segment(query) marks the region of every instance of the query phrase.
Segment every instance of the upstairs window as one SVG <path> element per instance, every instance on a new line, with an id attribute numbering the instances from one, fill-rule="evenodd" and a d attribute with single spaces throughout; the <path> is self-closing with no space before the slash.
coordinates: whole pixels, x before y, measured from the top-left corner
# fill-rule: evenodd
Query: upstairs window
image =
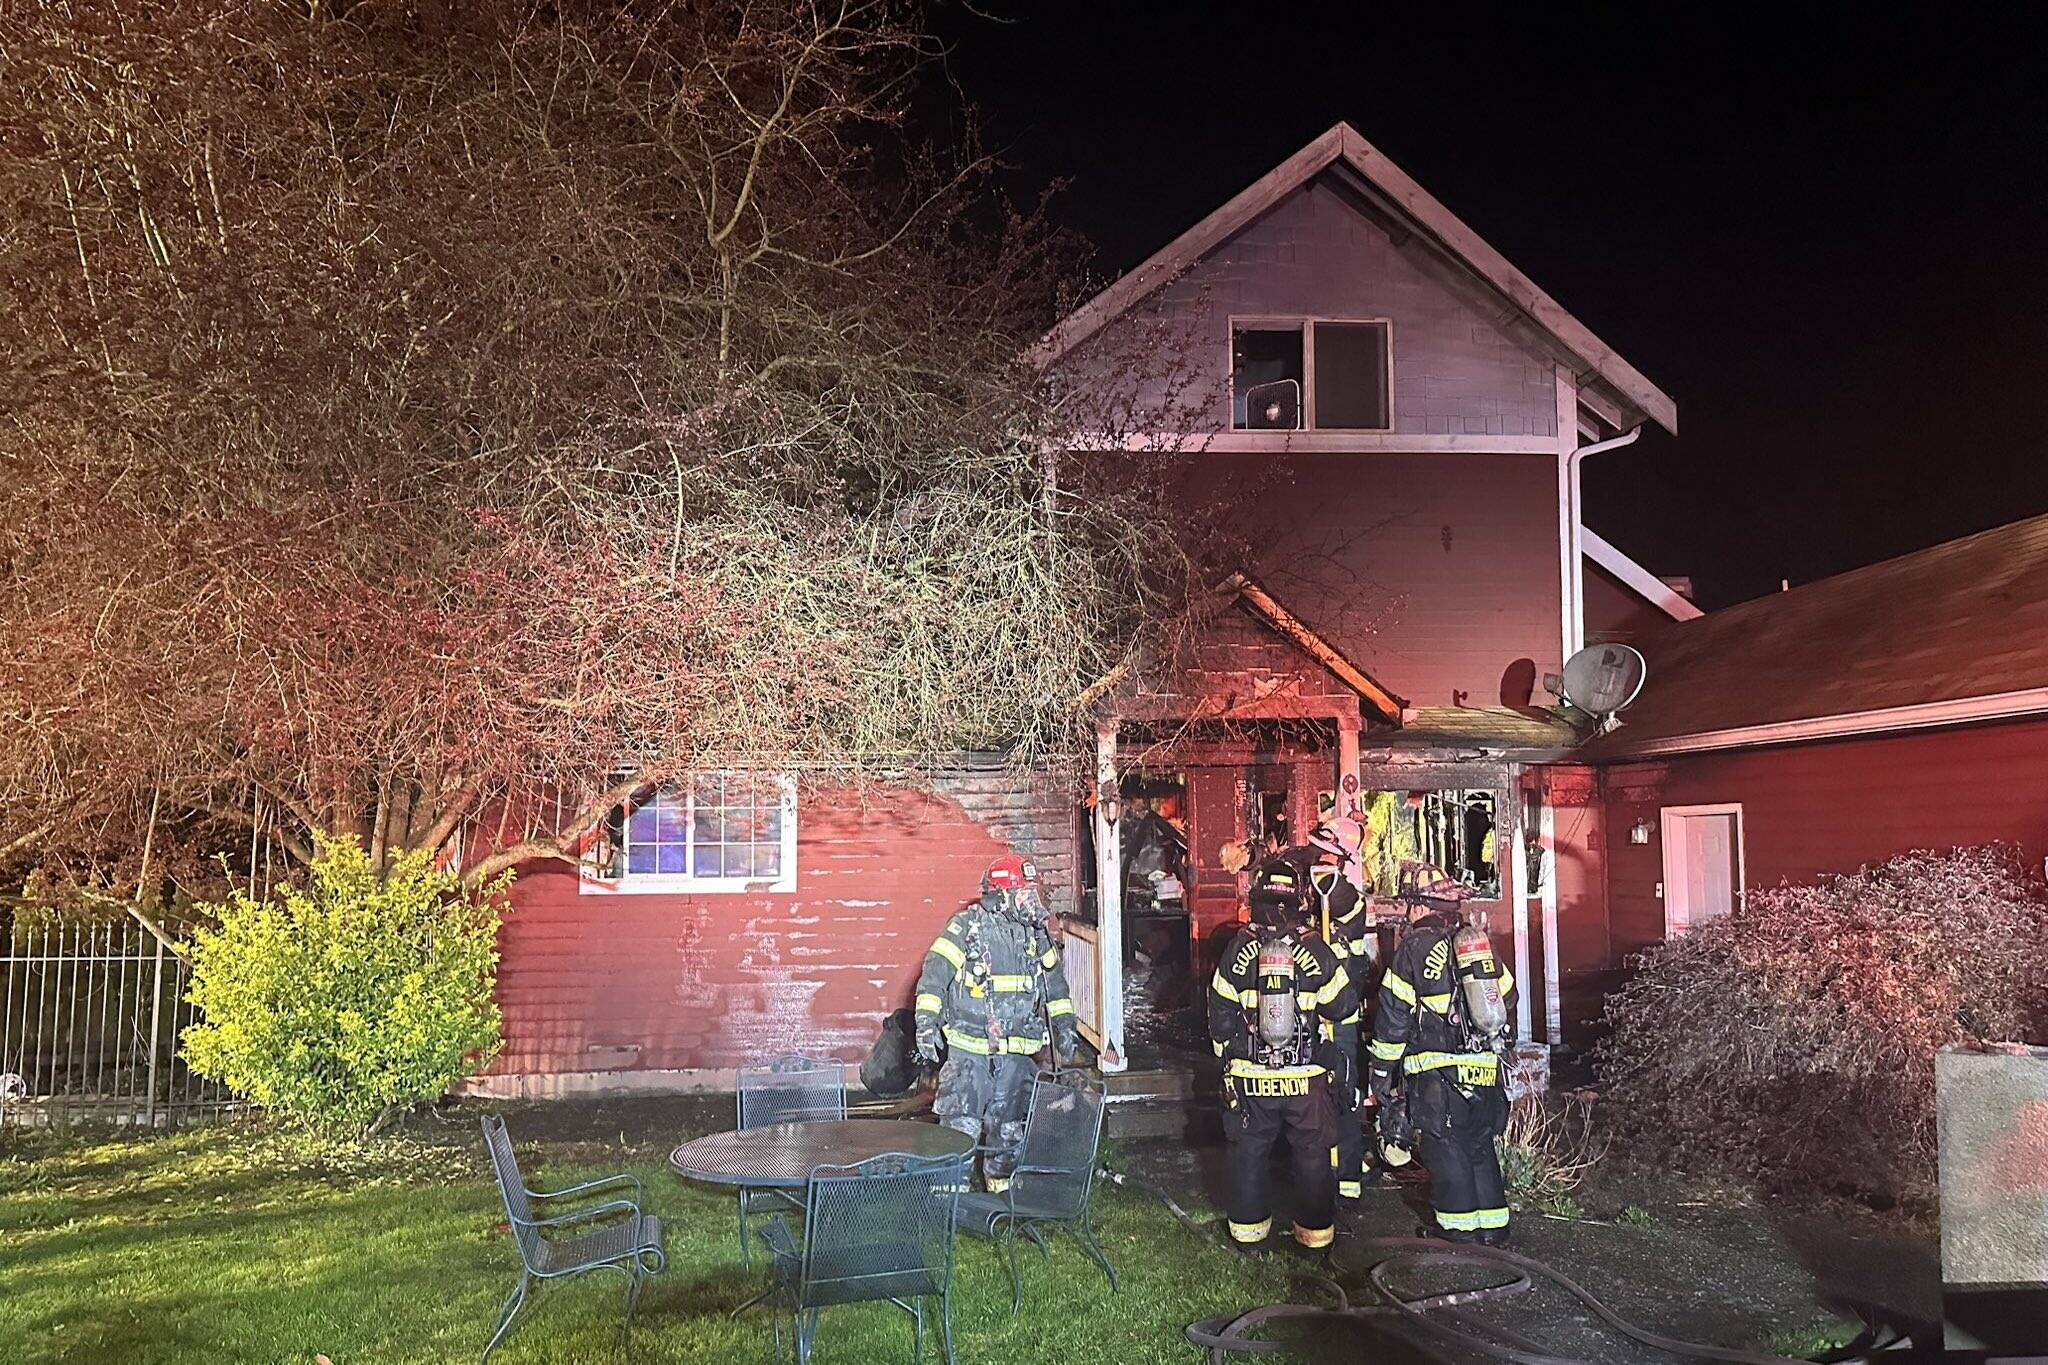
<path id="1" fill-rule="evenodd" d="M 1233 428 L 1243 430 L 1292 430 L 1302 426 L 1304 366 L 1304 329 L 1298 324 L 1291 327 L 1238 327 L 1233 329 Z"/>
<path id="2" fill-rule="evenodd" d="M 1237 322 L 1232 326 L 1232 428 L 1238 430 L 1291 430 L 1300 429 L 1382 431 L 1390 429 L 1390 324 L 1384 320 L 1308 320 Z"/>
<path id="3" fill-rule="evenodd" d="M 793 891 L 795 887 L 795 794 L 792 780 L 783 775 L 705 772 L 674 786 L 663 787 L 613 813 L 598 860 L 602 884 L 622 892 L 685 892 Z"/>

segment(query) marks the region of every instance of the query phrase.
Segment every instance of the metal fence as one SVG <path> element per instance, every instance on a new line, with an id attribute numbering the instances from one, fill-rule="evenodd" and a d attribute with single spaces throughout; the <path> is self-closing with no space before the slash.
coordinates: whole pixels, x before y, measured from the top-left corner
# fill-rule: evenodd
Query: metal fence
<path id="1" fill-rule="evenodd" d="M 189 1071 L 178 1051 L 179 1037 L 199 1016 L 185 998 L 189 977 L 188 961 L 169 942 L 130 918 L 115 922 L 16 927 L 0 946 L 0 1127 L 65 1125 L 90 1122 L 170 1128 L 192 1117 L 215 1114 L 237 1102 L 232 1094 Z"/>

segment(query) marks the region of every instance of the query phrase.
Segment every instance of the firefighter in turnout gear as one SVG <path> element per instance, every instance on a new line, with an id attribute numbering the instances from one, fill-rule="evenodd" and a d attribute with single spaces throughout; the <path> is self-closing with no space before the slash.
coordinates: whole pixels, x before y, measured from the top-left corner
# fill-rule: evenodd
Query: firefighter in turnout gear
<path id="1" fill-rule="evenodd" d="M 1422 1231 L 1451 1240 L 1501 1246 L 1507 1243 L 1509 1216 L 1495 1139 L 1505 1129 L 1508 1107 L 1503 1084 L 1502 1055 L 1513 1040 L 1506 1000 L 1513 976 L 1495 958 L 1482 927 L 1466 923 L 1459 904 L 1470 892 L 1434 867 L 1422 866 L 1403 876 L 1402 896 L 1410 905 L 1409 922 L 1381 980 L 1370 1052 L 1372 1088 L 1380 1106 L 1383 1147 L 1391 1164 L 1405 1164 L 1407 1149 L 1416 1143 L 1430 1173 L 1436 1226 Z"/>
<path id="2" fill-rule="evenodd" d="M 1023 1137 L 1039 1052 L 1053 1042 L 1055 1066 L 1076 1048 L 1077 1023 L 1059 953 L 1048 931 L 1034 863 L 1015 855 L 1004 855 L 983 874 L 980 902 L 955 914 L 931 946 L 919 979 L 914 1007 L 916 1048 L 919 1059 L 936 1064 L 945 1050 L 933 1110 L 939 1121 L 994 1149 L 984 1154 L 983 1173 L 989 1191 L 1004 1192 Z"/>
<path id="3" fill-rule="evenodd" d="M 1356 819 L 1345 818 L 1313 828 L 1308 843 L 1282 855 L 1296 871 L 1307 891 L 1311 922 L 1342 964 L 1362 1006 L 1374 971 L 1369 953 L 1376 946 L 1367 927 L 1359 854 L 1364 829 Z M 1364 1185 L 1364 1141 L 1360 1118 L 1362 1073 L 1358 1053 L 1360 1017 L 1354 1013 L 1340 1048 L 1344 1066 L 1331 1072 L 1330 1087 L 1337 1118 L 1339 1158 L 1336 1189 L 1341 1200 L 1361 1199 Z"/>
<path id="4" fill-rule="evenodd" d="M 1345 1046 L 1354 1047 L 1358 1002 L 1342 961 L 1309 923 L 1304 889 L 1293 865 L 1277 858 L 1256 869 L 1250 894 L 1252 920 L 1230 940 L 1213 978 L 1208 1008 L 1212 1045 L 1225 1062 L 1225 1132 L 1228 1139 L 1226 1207 L 1229 1234 L 1235 1245 L 1263 1245 L 1272 1230 L 1267 1174 L 1273 1146 L 1285 1131 L 1295 1186 L 1294 1240 L 1313 1251 L 1328 1248 L 1333 1240 L 1339 1134 L 1330 1073 L 1341 1070 Z"/>

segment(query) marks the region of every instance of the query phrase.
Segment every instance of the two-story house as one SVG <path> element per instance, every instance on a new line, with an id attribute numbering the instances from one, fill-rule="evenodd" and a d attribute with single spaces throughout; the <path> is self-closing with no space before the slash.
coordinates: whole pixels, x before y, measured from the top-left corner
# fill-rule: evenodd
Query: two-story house
<path id="1" fill-rule="evenodd" d="M 1346 124 L 1309 144 L 1068 317 L 1041 343 L 1039 362 L 1077 390 L 1133 357 L 1187 408 L 1174 432 L 1131 431 L 1122 441 L 1181 464 L 1174 495 L 1229 518 L 1244 549 L 1219 577 L 1213 609 L 1183 657 L 1101 699 L 1092 791 L 1046 772 L 1020 775 L 987 755 L 884 798 L 718 774 L 620 815 L 624 855 L 613 877 L 537 865 L 520 877 L 505 928 L 500 985 L 507 1044 L 491 1083 L 532 1093 L 584 1085 L 676 1084 L 789 1048 L 858 1056 L 886 1014 L 908 1003 L 923 952 L 948 913 L 974 896 L 981 867 L 1007 846 L 1036 855 L 1063 920 L 1077 1006 L 1108 1070 L 1123 1065 L 1137 969 L 1177 972 L 1181 989 L 1204 978 L 1207 944 L 1239 915 L 1242 860 L 1266 842 L 1294 843 L 1324 811 L 1362 809 L 1388 830 L 1387 849 L 1440 862 L 1473 882 L 1521 983 L 1524 1036 L 1559 1037 L 1559 978 L 1580 949 L 1558 912 L 1568 897 L 1543 852 L 1556 820 L 1544 770 L 1580 739 L 1549 707 L 1540 681 L 1584 642 L 1589 575 L 1579 511 L 1579 464 L 1589 451 L 1624 445 L 1648 423 L 1676 432 L 1675 403 Z M 1153 837 L 1169 824 L 1187 893 L 1185 916 L 1160 903 L 1126 918 L 1124 833 L 1143 822 Z M 1687 608 L 1601 541 L 1591 586 L 1674 616 Z M 1070 458 L 1123 458 L 1130 451 L 1079 449 Z"/>

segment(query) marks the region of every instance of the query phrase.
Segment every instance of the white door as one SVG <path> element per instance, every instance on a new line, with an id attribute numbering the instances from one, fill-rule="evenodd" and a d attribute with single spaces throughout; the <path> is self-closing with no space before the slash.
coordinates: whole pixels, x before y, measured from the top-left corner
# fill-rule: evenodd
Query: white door
<path id="1" fill-rule="evenodd" d="M 1677 936 L 1696 923 L 1731 913 L 1743 886 L 1741 807 L 1737 805 L 1664 808 L 1661 813 L 1666 937 Z"/>

